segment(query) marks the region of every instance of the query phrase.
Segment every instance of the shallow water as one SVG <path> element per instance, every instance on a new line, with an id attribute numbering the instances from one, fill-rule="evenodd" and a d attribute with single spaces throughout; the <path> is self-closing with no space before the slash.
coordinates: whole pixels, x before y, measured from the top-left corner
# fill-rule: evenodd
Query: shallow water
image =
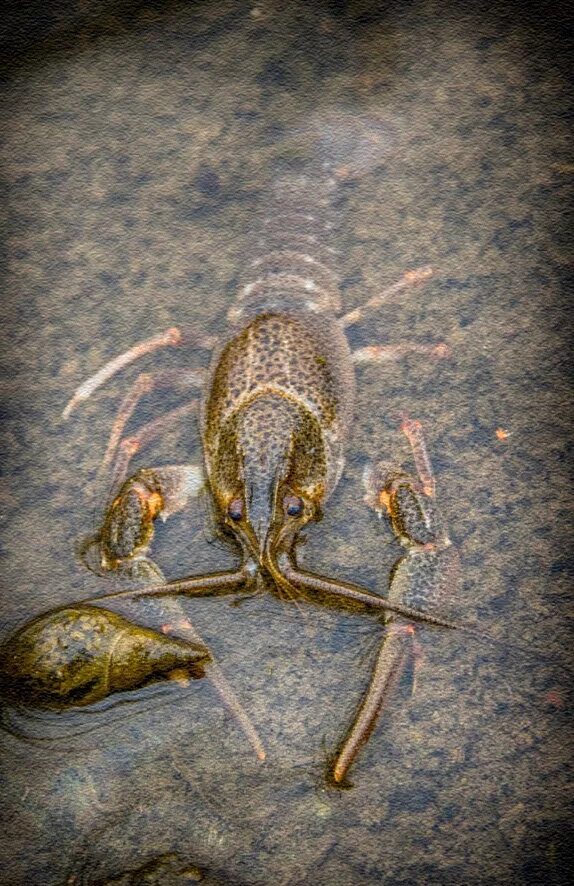
<path id="1" fill-rule="evenodd" d="M 439 500 L 465 567 L 457 615 L 503 641 L 504 648 L 438 629 L 420 629 L 421 656 L 414 694 L 404 686 L 352 771 L 353 790 L 332 792 L 321 781 L 327 757 L 339 740 L 366 684 L 381 631 L 375 620 L 315 609 L 293 610 L 266 596 L 232 607 L 226 599 L 187 602 L 186 611 L 215 653 L 262 734 L 269 758 L 260 765 L 207 681 L 123 705 L 77 719 L 30 725 L 36 742 L 3 735 L 3 796 L 9 800 L 2 830 L 4 883 L 101 883 L 174 852 L 182 862 L 150 882 L 187 883 L 197 867 L 212 884 L 567 883 L 569 725 L 567 615 L 571 497 L 566 464 L 569 435 L 564 286 L 568 256 L 563 213 L 572 166 L 566 153 L 566 87 L 553 22 L 477 9 L 470 13 L 422 2 L 382 13 L 378 4 L 330 5 L 312 15 L 304 5 L 224 3 L 116 6 L 67 24 L 16 61 L 6 87 L 4 166 L 10 193 L 7 243 L 9 266 L 3 301 L 4 562 L 3 632 L 42 611 L 113 587 L 78 564 L 74 545 L 93 528 L 97 506 L 92 489 L 114 409 L 135 367 L 104 388 L 65 424 L 60 412 L 80 381 L 125 347 L 172 325 L 194 323 L 221 336 L 274 150 L 318 112 L 345 106 L 391 123 L 397 135 L 395 151 L 342 191 L 337 247 L 343 255 L 343 297 L 350 309 L 413 266 L 436 265 L 437 278 L 352 328 L 351 344 L 448 341 L 454 358 L 431 364 L 418 358 L 360 370 L 356 420 L 346 473 L 321 524 L 310 530 L 304 563 L 384 592 L 399 548 L 362 501 L 361 472 L 367 457 L 409 459 L 397 422 L 403 410 L 423 422 L 437 478 Z M 233 551 L 213 540 L 202 501 L 158 530 L 155 553 L 170 578 L 233 564 Z M 186 433 L 171 433 L 142 452 L 136 465 L 200 460 L 197 425 L 191 420 Z M 143 404 L 134 427 L 173 403 L 163 394 Z M 142 362 L 141 369 L 182 363 L 173 350 Z M 121 610 L 154 621 L 162 616 L 143 605 Z"/>

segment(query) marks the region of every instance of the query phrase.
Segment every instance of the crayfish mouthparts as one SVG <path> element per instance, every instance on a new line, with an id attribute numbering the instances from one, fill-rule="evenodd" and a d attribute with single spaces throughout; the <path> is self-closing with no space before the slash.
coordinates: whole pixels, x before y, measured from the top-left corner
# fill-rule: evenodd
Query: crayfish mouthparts
<path id="1" fill-rule="evenodd" d="M 261 566 L 274 582 L 279 592 L 283 590 L 290 599 L 301 597 L 301 593 L 285 574 L 281 566 L 285 561 L 285 557 L 289 558 L 289 554 L 285 551 L 277 551 L 276 543 L 274 544 L 272 539 L 268 539 L 265 548 L 261 562 Z"/>

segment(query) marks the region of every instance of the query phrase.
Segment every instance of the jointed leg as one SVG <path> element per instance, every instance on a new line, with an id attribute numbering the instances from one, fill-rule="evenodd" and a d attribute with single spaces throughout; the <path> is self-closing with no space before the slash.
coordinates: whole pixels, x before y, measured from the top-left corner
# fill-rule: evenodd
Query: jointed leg
<path id="1" fill-rule="evenodd" d="M 357 349 L 351 353 L 354 364 L 376 364 L 392 362 L 396 362 L 411 354 L 418 354 L 434 359 L 442 359 L 450 357 L 449 347 L 444 343 L 429 345 L 412 342 L 403 342 L 393 345 L 372 345 Z"/>
<path id="2" fill-rule="evenodd" d="M 364 305 L 349 312 L 341 317 L 340 321 L 344 327 L 351 325 L 363 319 L 367 313 L 376 309 L 404 290 L 415 287 L 427 282 L 434 274 L 434 270 L 429 265 L 415 270 L 405 272 L 399 280 L 368 300 Z"/>
<path id="3" fill-rule="evenodd" d="M 260 761 L 265 761 L 266 753 L 258 733 L 221 669 L 211 653 L 211 661 L 206 671 L 206 675 L 224 703 L 231 711 L 238 721 Z M 201 637 L 184 613 L 178 600 L 170 600 L 169 604 L 174 614 L 175 619 L 173 623 L 164 625 L 162 629 L 167 633 L 174 631 L 189 641 L 205 645 Z"/>
<path id="4" fill-rule="evenodd" d="M 115 460 L 111 475 L 111 489 L 115 490 L 123 483 L 127 475 L 130 462 L 134 455 L 145 445 L 162 436 L 170 425 L 176 424 L 184 416 L 195 414 L 198 408 L 198 400 L 193 400 L 162 415 L 139 428 L 136 433 L 121 440 L 118 446 Z"/>
<path id="5" fill-rule="evenodd" d="M 205 379 L 205 370 L 201 369 L 191 370 L 182 370 L 176 369 L 150 373 L 141 373 L 136 379 L 122 401 L 117 412 L 111 431 L 109 440 L 102 463 L 102 468 L 106 468 L 111 464 L 123 434 L 126 425 L 137 407 L 140 400 L 158 388 L 184 389 L 201 387 Z M 162 420 L 169 420 L 170 412 Z"/>
<path id="6" fill-rule="evenodd" d="M 429 345 L 412 342 L 403 342 L 395 345 L 373 345 L 357 349 L 352 354 L 353 363 L 358 364 L 395 362 L 411 354 L 419 354 L 434 359 L 442 359 L 450 357 L 449 347 L 444 343 Z M 402 291 L 423 284 L 433 276 L 434 272 L 432 268 L 427 266 L 413 271 L 406 272 L 397 282 L 370 299 L 362 306 L 344 315 L 340 320 L 343 327 L 347 327 L 361 320 L 371 311 L 376 309 Z"/>
<path id="7" fill-rule="evenodd" d="M 141 342 L 114 358 L 103 366 L 100 370 L 81 384 L 65 407 L 62 414 L 63 418 L 67 419 L 79 404 L 87 399 L 102 385 L 125 367 L 142 356 L 164 347 L 180 345 L 182 340 L 181 332 L 177 327 L 171 327 L 163 333 Z"/>
<path id="8" fill-rule="evenodd" d="M 216 342 L 215 337 L 207 335 L 202 331 L 192 327 L 186 328 L 171 327 L 163 333 L 141 342 L 111 360 L 79 386 L 63 411 L 62 415 L 64 419 L 68 418 L 78 405 L 88 399 L 102 385 L 125 367 L 141 357 L 163 347 L 188 345 L 211 350 Z"/>
<path id="9" fill-rule="evenodd" d="M 163 384 L 176 388 L 202 385 L 204 370 L 169 370 L 153 375 L 142 373 L 136 380 L 120 405 L 103 461 L 103 467 L 108 467 L 119 447 L 113 472 L 113 486 L 124 484 L 108 509 L 100 533 L 85 546 L 84 554 L 92 547 L 98 547 L 101 569 L 121 571 L 131 576 L 158 580 L 162 582 L 134 591 L 126 591 L 99 596 L 90 602 L 97 603 L 110 599 L 131 598 L 145 595 L 170 596 L 180 593 L 199 595 L 227 594 L 250 589 L 252 575 L 248 568 L 222 573 L 215 573 L 166 584 L 161 571 L 147 556 L 154 533 L 153 522 L 159 516 L 164 519 L 182 509 L 191 495 L 196 495 L 204 482 L 201 468 L 191 465 L 181 465 L 141 470 L 124 483 L 130 459 L 142 445 L 165 431 L 165 425 L 197 410 L 197 402 L 189 403 L 143 426 L 136 435 L 122 440 L 122 434 L 141 397 Z M 78 404 L 89 398 L 95 390 L 123 368 L 141 356 L 162 347 L 181 344 L 184 338 L 197 346 L 212 349 L 216 339 L 191 329 L 183 334 L 178 328 L 171 328 L 165 333 L 140 343 L 111 361 L 78 388 L 62 415 L 66 420 Z M 260 737 L 217 664 L 212 660 L 208 676 L 225 703 L 237 718 L 260 760 L 265 760 L 265 752 Z M 182 609 L 179 600 L 173 598 L 165 602 L 176 623 L 163 626 L 166 633 L 174 629 L 187 640 L 205 645 Z"/>
<path id="10" fill-rule="evenodd" d="M 435 498 L 436 492 L 436 487 L 435 480 L 429 455 L 426 446 L 422 429 L 422 424 L 418 421 L 404 417 L 401 426 L 401 430 L 410 443 L 414 461 L 418 476 L 422 484 L 424 493 L 431 498 Z"/>
<path id="11" fill-rule="evenodd" d="M 330 776 L 337 785 L 342 783 L 350 766 L 374 729 L 384 704 L 389 697 L 412 651 L 414 625 L 392 621 L 382 641 L 379 654 L 369 687 L 345 739 L 334 761 Z M 417 621 L 456 629 L 455 624 L 381 597 L 357 586 L 301 571 L 295 568 L 286 557 L 279 559 L 279 567 L 284 576 L 306 596 L 311 592 L 310 598 L 331 605 L 354 603 L 392 613 Z M 396 589 L 392 581 L 391 596 Z"/>
<path id="12" fill-rule="evenodd" d="M 415 626 L 395 617 L 401 615 L 417 621 L 458 627 L 452 623 L 420 611 L 430 604 L 439 605 L 454 594 L 458 557 L 444 529 L 434 503 L 435 482 L 420 423 L 404 418 L 401 429 L 409 440 L 417 467 L 418 479 L 412 479 L 401 470 L 387 465 L 379 465 L 366 472 L 367 501 L 377 512 L 388 511 L 394 531 L 407 551 L 393 569 L 388 599 L 384 600 L 357 586 L 300 571 L 286 555 L 280 555 L 278 565 L 284 576 L 304 594 L 311 594 L 326 603 L 341 604 L 354 602 L 393 613 L 388 619 L 387 628 L 369 686 L 347 735 L 334 761 L 331 776 L 335 783 L 342 784 L 350 766 L 369 737 L 409 657 L 414 651 Z"/>

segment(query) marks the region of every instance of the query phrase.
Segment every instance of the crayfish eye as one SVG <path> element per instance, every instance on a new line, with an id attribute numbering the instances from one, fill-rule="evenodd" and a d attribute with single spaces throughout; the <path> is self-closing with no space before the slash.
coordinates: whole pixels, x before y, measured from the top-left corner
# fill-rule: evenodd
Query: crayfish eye
<path id="1" fill-rule="evenodd" d="M 228 506 L 228 516 L 234 521 L 238 521 L 242 519 L 244 510 L 243 499 L 238 498 L 231 501 Z"/>
<path id="2" fill-rule="evenodd" d="M 303 501 L 300 497 L 292 495 L 287 495 L 284 499 L 284 506 L 287 514 L 292 517 L 298 517 L 303 513 L 304 505 Z"/>

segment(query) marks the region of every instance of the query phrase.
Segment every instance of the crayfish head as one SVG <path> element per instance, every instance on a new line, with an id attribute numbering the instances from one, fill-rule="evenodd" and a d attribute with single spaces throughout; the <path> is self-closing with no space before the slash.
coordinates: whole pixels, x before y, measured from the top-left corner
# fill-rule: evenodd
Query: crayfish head
<path id="1" fill-rule="evenodd" d="M 278 554 L 292 549 L 297 535 L 306 523 L 320 519 L 320 499 L 323 488 L 322 483 L 302 483 L 301 454 L 303 450 L 301 412 L 299 407 L 281 396 L 271 395 L 255 399 L 243 408 L 237 422 L 236 434 L 237 470 L 236 480 L 221 503 L 225 523 L 241 543 L 246 557 L 256 562 L 261 570 L 279 584 L 285 584 L 276 565 Z"/>

